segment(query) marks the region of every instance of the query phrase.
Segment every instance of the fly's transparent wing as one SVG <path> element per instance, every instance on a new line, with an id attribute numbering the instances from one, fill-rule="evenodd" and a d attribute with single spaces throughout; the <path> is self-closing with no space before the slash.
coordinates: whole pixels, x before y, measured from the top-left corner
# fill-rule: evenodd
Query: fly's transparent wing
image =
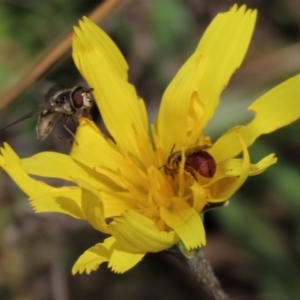
<path id="1" fill-rule="evenodd" d="M 57 94 L 65 89 L 65 87 L 61 85 L 57 84 L 53 86 L 52 86 L 45 95 L 44 100 L 47 102 L 52 102 L 54 98 Z"/>
<path id="2" fill-rule="evenodd" d="M 59 119 L 63 116 L 61 113 L 49 109 L 42 111 L 39 117 L 38 122 L 36 127 L 37 137 L 38 140 L 44 140 L 52 131 L 57 124 Z"/>

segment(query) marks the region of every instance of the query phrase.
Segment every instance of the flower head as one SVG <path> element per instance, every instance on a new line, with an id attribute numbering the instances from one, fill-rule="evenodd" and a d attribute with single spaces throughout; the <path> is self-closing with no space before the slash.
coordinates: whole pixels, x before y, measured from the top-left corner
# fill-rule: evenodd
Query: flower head
<path id="1" fill-rule="evenodd" d="M 257 175 L 277 161 L 272 153 L 255 164 L 251 164 L 247 148 L 261 135 L 269 133 L 298 119 L 300 115 L 299 103 L 297 98 L 300 93 L 300 75 L 293 77 L 257 99 L 249 108 L 255 115 L 250 124 L 234 127 L 214 142 L 202 132 L 218 105 L 221 92 L 226 87 L 233 72 L 240 66 L 250 42 L 256 19 L 256 11 L 234 6 L 230 11 L 218 15 L 209 26 L 194 52 L 177 74 L 164 93 L 155 124 L 149 127 L 144 102 L 138 96 L 134 88 L 127 80 L 128 66 L 117 47 L 105 33 L 87 18 L 81 20 L 73 38 L 73 57 L 77 67 L 90 86 L 94 88 L 94 96 L 106 126 L 113 139 L 107 138 L 92 121 L 82 118 L 76 133 L 76 141 L 69 156 L 50 152 L 40 153 L 26 159 L 20 159 L 6 143 L 2 150 L 0 165 L 30 198 L 30 202 L 36 212 L 60 212 L 76 218 L 87 220 L 95 229 L 110 235 L 105 240 L 84 252 L 73 267 L 73 273 L 95 270 L 105 261 L 113 271 L 122 273 L 131 268 L 140 261 L 147 252 L 157 252 L 168 248 L 181 241 L 188 250 L 205 245 L 205 231 L 199 214 L 214 206 L 223 206 L 249 176 Z M 31 178 L 28 174 L 66 179 L 75 185 L 56 188 Z M 243 158 L 235 158 L 241 152 Z"/>

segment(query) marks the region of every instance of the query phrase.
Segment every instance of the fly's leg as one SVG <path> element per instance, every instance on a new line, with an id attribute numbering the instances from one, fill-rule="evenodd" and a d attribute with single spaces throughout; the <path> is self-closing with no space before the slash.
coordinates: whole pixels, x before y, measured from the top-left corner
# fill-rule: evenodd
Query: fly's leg
<path id="1" fill-rule="evenodd" d="M 75 121 L 76 119 L 78 123 L 79 116 L 75 115 L 72 116 L 66 115 L 64 116 L 64 120 L 62 125 L 65 129 L 73 138 L 74 139 L 70 141 L 72 145 L 72 141 L 74 141 L 78 146 L 78 142 L 76 141 L 75 134 L 68 128 L 67 123 L 70 118 L 74 123 L 75 125 L 76 123 Z M 88 119 L 92 120 L 92 116 L 90 115 L 89 111 L 84 111 L 87 115 Z"/>
<path id="2" fill-rule="evenodd" d="M 74 140 L 77 145 L 78 145 L 78 144 L 75 138 L 75 134 L 67 127 L 67 123 L 70 117 L 71 116 L 65 115 L 63 115 L 63 120 L 62 125 L 67 132 L 73 137 L 71 138 L 66 138 L 59 135 L 55 132 L 52 133 L 58 138 L 62 140 L 68 140 L 72 146 L 72 144 Z"/>
<path id="3" fill-rule="evenodd" d="M 73 141 L 75 142 L 77 146 L 79 145 L 75 137 L 75 134 L 67 127 L 67 123 L 70 117 L 68 116 L 67 115 L 64 119 L 62 126 L 64 127 L 67 132 L 71 135 L 73 139 L 70 139 L 70 141 L 71 145 Z"/>
<path id="4" fill-rule="evenodd" d="M 60 139 L 61 140 L 67 141 L 70 142 L 71 146 L 72 145 L 73 139 L 71 138 L 66 138 L 61 136 L 54 132 L 52 134 L 56 137 Z"/>
<path id="5" fill-rule="evenodd" d="M 86 117 L 90 120 L 93 120 L 91 115 L 89 111 L 84 112 L 86 113 Z"/>
<path id="6" fill-rule="evenodd" d="M 90 113 L 90 108 L 85 108 L 87 109 L 83 109 L 81 113 L 81 116 L 83 116 L 89 119 L 89 120 L 93 120 L 93 119 Z"/>

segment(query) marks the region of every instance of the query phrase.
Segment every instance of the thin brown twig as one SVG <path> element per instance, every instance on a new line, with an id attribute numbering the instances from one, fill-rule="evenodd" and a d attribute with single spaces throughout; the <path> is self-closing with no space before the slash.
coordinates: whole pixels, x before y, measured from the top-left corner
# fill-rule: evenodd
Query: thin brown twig
<path id="1" fill-rule="evenodd" d="M 0 105 L 0 110 L 2 109 L 18 96 L 34 82 L 46 72 L 49 68 L 69 51 L 71 47 L 71 42 L 72 32 L 71 32 L 65 37 L 48 52 L 32 66 L 30 66 L 30 72 L 24 74 L 13 87 L 10 87 L 8 91 L 4 91 L 0 97 L 1 100 Z M 96 7 L 88 16 L 93 22 L 98 22 L 111 12 L 115 7 L 123 1 L 121 0 L 107 0 Z"/>

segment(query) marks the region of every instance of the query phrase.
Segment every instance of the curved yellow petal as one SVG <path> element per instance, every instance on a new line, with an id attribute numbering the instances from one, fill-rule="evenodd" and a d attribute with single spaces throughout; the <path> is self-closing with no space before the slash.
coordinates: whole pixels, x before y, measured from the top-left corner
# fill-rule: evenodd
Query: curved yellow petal
<path id="1" fill-rule="evenodd" d="M 263 172 L 269 167 L 277 162 L 277 157 L 276 159 L 275 154 L 271 154 L 261 159 L 258 163 L 254 164 L 252 164 L 251 163 L 249 176 L 253 176 L 261 174 Z"/>
<path id="2" fill-rule="evenodd" d="M 104 207 L 99 192 L 88 182 L 82 179 L 75 178 L 74 181 L 80 186 L 82 190 L 81 199 L 81 206 L 84 213 L 87 221 L 96 229 L 100 231 L 105 233 L 109 233 L 106 223 L 104 213 Z"/>
<path id="3" fill-rule="evenodd" d="M 139 151 L 136 139 L 136 132 L 143 137 L 145 145 L 151 146 L 148 139 L 148 125 L 147 116 L 143 101 L 139 98 L 133 86 L 128 83 L 127 73 L 128 67 L 122 55 L 108 35 L 89 19 L 85 18 L 80 23 L 80 27 L 74 27 L 75 34 L 73 37 L 73 59 L 78 69 L 91 87 L 95 89 L 93 93 L 105 124 L 110 133 L 118 145 L 129 152 L 139 157 Z"/>
<path id="4" fill-rule="evenodd" d="M 103 243 L 99 243 L 85 251 L 78 259 L 74 265 L 72 269 L 72 273 L 73 275 L 77 273 L 78 271 L 81 275 L 84 271 L 88 274 L 89 274 L 93 271 L 97 270 L 100 264 L 104 262 L 108 262 L 111 256 L 113 250 L 113 246 L 116 240 L 112 237 L 108 237 L 110 238 L 105 239 Z"/>
<path id="5" fill-rule="evenodd" d="M 74 276 L 78 271 L 81 275 L 85 271 L 88 275 L 93 271 L 97 270 L 100 265 L 105 262 L 109 262 L 108 266 L 113 271 L 117 273 L 123 273 L 130 269 L 140 261 L 144 257 L 145 253 L 141 254 L 137 253 L 131 253 L 118 249 L 118 246 L 114 237 L 110 237 L 105 239 L 103 243 L 99 243 L 84 252 L 78 259 L 74 265 L 72 269 L 72 273 Z"/>
<path id="6" fill-rule="evenodd" d="M 101 190 L 101 196 L 104 206 L 105 214 L 105 218 L 112 218 L 118 216 L 119 216 L 125 212 L 128 208 L 135 208 L 136 206 L 136 200 L 132 194 L 127 192 L 102 192 Z"/>
<path id="7" fill-rule="evenodd" d="M 194 208 L 196 212 L 201 213 L 204 207 L 207 203 L 207 192 L 205 188 L 197 182 L 196 183 L 196 180 L 190 188 L 193 194 L 193 208 Z"/>
<path id="8" fill-rule="evenodd" d="M 237 158 L 232 158 L 234 159 L 229 159 L 223 162 L 218 165 L 218 170 L 214 179 L 216 181 L 223 178 L 240 176 L 242 169 L 243 161 L 245 160 Z"/>
<path id="9" fill-rule="evenodd" d="M 248 147 L 261 135 L 269 133 L 287 125 L 300 118 L 300 103 L 299 99 L 300 91 L 300 74 L 287 80 L 263 95 L 247 108 L 255 113 L 254 119 L 250 123 L 245 126 L 240 126 L 239 131 L 247 147 Z M 241 145 L 238 141 L 236 134 L 237 128 L 233 128 L 227 132 L 216 141 L 210 149 L 210 153 L 215 159 L 217 163 L 224 161 L 237 155 L 242 151 Z"/>
<path id="10" fill-rule="evenodd" d="M 82 119 L 81 118 L 78 129 L 77 127 L 76 138 L 77 143 L 74 143 L 70 155 L 75 161 L 88 168 L 90 175 L 98 181 L 97 187 L 98 187 L 105 191 L 119 191 L 124 188 L 123 184 L 120 178 L 120 173 L 125 177 L 132 182 L 138 182 L 143 175 L 139 169 L 133 167 L 136 166 L 129 161 L 117 150 L 116 146 L 99 131 L 93 122 Z"/>
<path id="11" fill-rule="evenodd" d="M 24 193 L 31 197 L 37 196 L 41 194 L 51 193 L 56 190 L 56 189 L 42 182 L 35 179 L 31 178 L 23 167 L 20 159 L 8 144 L 4 142 L 4 146 L 1 150 L 0 161 L 0 165 L 8 174 L 17 185 L 22 189 Z"/>
<path id="12" fill-rule="evenodd" d="M 118 273 L 123 273 L 135 266 L 138 262 L 140 262 L 145 255 L 145 253 L 132 253 L 119 250 L 115 247 L 110 258 L 109 262 L 108 267 L 112 269 L 113 272 Z"/>
<path id="13" fill-rule="evenodd" d="M 35 211 L 36 212 L 58 212 L 66 214 L 76 218 L 84 219 L 85 218 L 82 212 L 80 204 L 81 192 L 79 188 L 75 187 L 58 187 L 60 188 L 53 187 L 35 179 L 31 178 L 23 167 L 21 159 L 17 156 L 8 144 L 4 143 L 4 148 L 1 148 L 0 165 L 9 175 L 14 181 L 29 197 L 30 203 Z"/>
<path id="14" fill-rule="evenodd" d="M 140 214 L 137 213 L 132 210 L 128 210 L 122 217 L 115 218 L 113 222 L 108 226 L 111 233 L 116 239 L 118 244 L 122 245 L 123 248 L 127 250 L 127 252 L 136 253 L 158 252 L 168 248 L 175 244 L 179 239 L 177 235 L 173 232 L 159 231 L 152 220 L 149 219 Z"/>
<path id="15" fill-rule="evenodd" d="M 229 199 L 241 186 L 246 180 L 250 173 L 251 166 L 250 162 L 250 158 L 248 150 L 238 130 L 234 132 L 238 137 L 239 141 L 240 141 L 243 152 L 243 159 L 241 165 L 239 160 L 231 160 L 232 166 L 232 170 L 228 169 L 224 177 L 212 184 L 211 190 L 215 192 L 207 202 L 223 202 Z M 240 172 L 236 171 L 239 170 L 240 165 Z M 236 172 L 236 174 L 230 172 Z M 215 184 L 215 189 L 213 188 Z M 236 175 L 236 177 L 233 176 Z"/>
<path id="16" fill-rule="evenodd" d="M 175 143 L 178 148 L 187 143 L 190 144 L 195 143 L 201 134 L 205 126 L 212 116 L 216 107 L 219 102 L 219 98 L 222 91 L 226 86 L 232 74 L 240 65 L 244 57 L 252 35 L 256 18 L 256 11 L 246 10 L 245 6 L 238 8 L 235 4 L 229 12 L 218 14 L 206 30 L 195 52 L 179 71 L 168 87 L 163 97 L 157 120 L 157 132 L 162 144 L 162 149 L 168 154 Z"/>
<path id="17" fill-rule="evenodd" d="M 243 168 L 243 159 L 234 158 L 236 159 L 229 159 L 218 165 L 218 173 L 216 176 L 216 180 L 219 180 L 221 178 L 229 177 L 240 176 L 241 173 Z M 277 162 L 277 157 L 276 159 L 275 154 L 270 154 L 259 161 L 258 163 L 254 164 L 250 164 L 249 176 L 254 176 L 259 174 L 266 170 L 269 167 Z"/>
<path id="18" fill-rule="evenodd" d="M 63 187 L 59 188 L 53 188 L 53 191 L 43 194 L 37 195 L 30 197 L 29 201 L 33 208 L 36 213 L 49 212 L 54 212 L 66 214 L 72 217 L 79 219 L 86 219 L 81 207 L 81 189 L 77 187 Z"/>
<path id="19" fill-rule="evenodd" d="M 201 219 L 198 213 L 185 202 L 182 199 L 173 197 L 170 201 L 170 205 L 168 207 L 162 206 L 160 208 L 160 212 L 162 220 L 164 220 L 166 224 L 176 232 L 187 249 L 193 249 L 206 244 L 204 227 Z"/>
<path id="20" fill-rule="evenodd" d="M 95 186 L 100 187 L 104 186 L 97 179 L 91 176 L 91 173 L 86 170 L 78 164 L 68 155 L 63 154 L 54 152 L 42 152 L 27 158 L 21 159 L 21 165 L 29 174 L 53 178 L 58 178 L 70 181 L 72 181 L 73 176 L 74 177 L 85 179 L 92 183 Z"/>

